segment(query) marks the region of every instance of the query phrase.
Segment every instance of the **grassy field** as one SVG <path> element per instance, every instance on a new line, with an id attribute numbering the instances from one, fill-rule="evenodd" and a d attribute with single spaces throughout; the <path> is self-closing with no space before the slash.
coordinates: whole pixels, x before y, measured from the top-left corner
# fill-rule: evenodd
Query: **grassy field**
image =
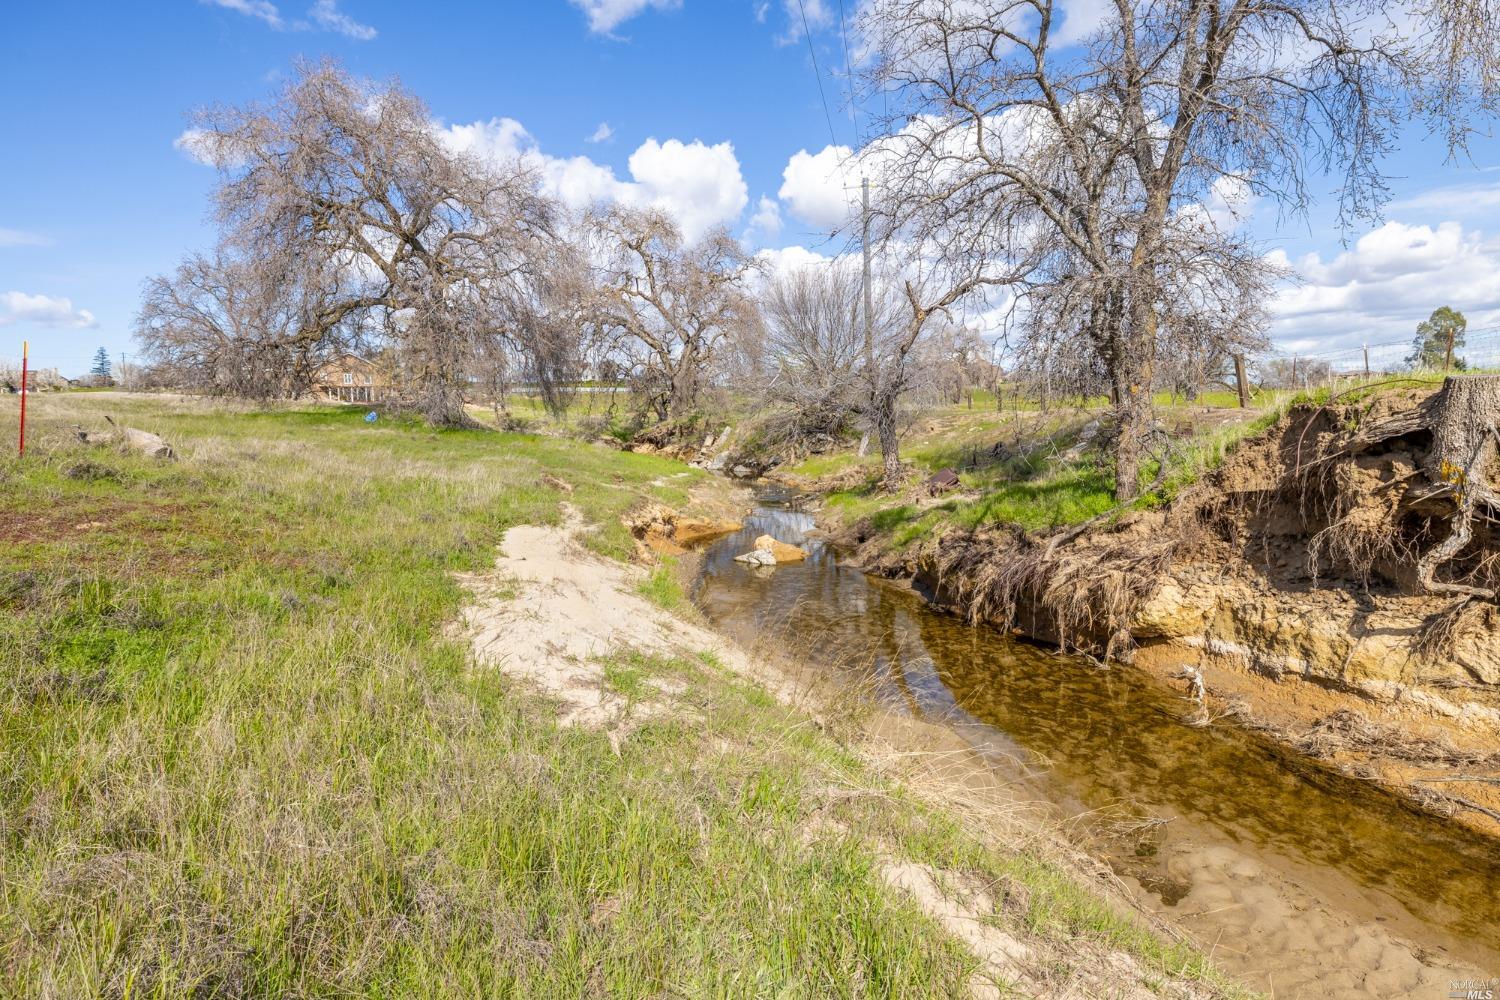
<path id="1" fill-rule="evenodd" d="M 966 990 L 978 961 L 879 875 L 882 850 L 1005 888 L 991 919 L 1086 963 L 1101 948 L 1127 951 L 1153 976 L 1220 984 L 1196 953 L 1162 941 L 1053 863 L 978 839 L 953 817 L 906 796 L 836 738 L 706 658 L 665 659 L 614 650 L 603 676 L 627 699 L 663 675 L 689 686 L 693 712 L 647 723 L 624 738 L 556 724 L 552 704 L 493 670 L 475 668 L 466 643 L 446 637 L 465 595 L 452 573 L 487 568 L 506 527 L 558 522 L 560 494 L 537 479 L 549 471 L 573 484 L 572 502 L 598 527 L 589 546 L 616 558 L 632 551 L 618 515 L 644 496 L 681 505 L 689 478 L 673 462 L 560 440 L 480 431 L 442 432 L 344 409 L 256 411 L 93 394 L 37 397 L 33 444 L 24 462 L 0 459 L 0 995 L 9 997 L 954 996 Z M 72 441 L 70 426 L 101 427 L 104 413 L 171 439 L 180 460 L 161 464 Z M 667 607 L 684 601 L 669 573 L 646 576 L 642 592 Z M 14 405 L 0 399 L 0 435 L 14 433 Z"/>

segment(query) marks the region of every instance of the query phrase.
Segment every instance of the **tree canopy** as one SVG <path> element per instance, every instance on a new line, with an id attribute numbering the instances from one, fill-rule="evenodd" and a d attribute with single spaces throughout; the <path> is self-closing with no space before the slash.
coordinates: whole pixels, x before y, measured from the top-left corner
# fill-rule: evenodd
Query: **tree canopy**
<path id="1" fill-rule="evenodd" d="M 1430 317 L 1418 324 L 1412 354 L 1406 358 L 1407 365 L 1415 369 L 1441 369 L 1456 368 L 1462 371 L 1466 366 L 1464 360 L 1456 353 L 1464 347 L 1467 320 L 1462 313 L 1444 305 L 1434 310 Z"/>

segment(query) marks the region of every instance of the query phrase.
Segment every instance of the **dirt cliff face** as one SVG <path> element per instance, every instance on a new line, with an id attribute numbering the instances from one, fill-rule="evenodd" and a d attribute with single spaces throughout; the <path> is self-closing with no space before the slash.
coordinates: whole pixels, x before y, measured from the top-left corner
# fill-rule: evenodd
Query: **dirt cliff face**
<path id="1" fill-rule="evenodd" d="M 1059 543 L 1013 530 L 951 531 L 910 551 L 892 552 L 870 532 L 848 532 L 866 568 L 923 582 L 937 602 L 961 614 L 1107 660 L 1134 661 L 1168 679 L 1195 673 L 1206 682 L 1205 712 L 1230 712 L 1297 742 L 1339 745 L 1336 713 L 1353 711 L 1384 735 L 1325 755 L 1345 769 L 1405 786 L 1425 802 L 1500 830 L 1500 783 L 1452 780 L 1448 765 L 1482 759 L 1500 767 L 1500 620 L 1494 594 L 1500 578 L 1499 462 L 1495 460 L 1495 417 L 1472 399 L 1489 393 L 1443 389 L 1397 390 L 1358 400 L 1296 410 L 1162 510 L 1130 514 Z M 1399 748 L 1414 739 L 1446 749 L 1416 756 Z M 1487 434 L 1449 427 L 1455 422 L 1489 422 Z"/>

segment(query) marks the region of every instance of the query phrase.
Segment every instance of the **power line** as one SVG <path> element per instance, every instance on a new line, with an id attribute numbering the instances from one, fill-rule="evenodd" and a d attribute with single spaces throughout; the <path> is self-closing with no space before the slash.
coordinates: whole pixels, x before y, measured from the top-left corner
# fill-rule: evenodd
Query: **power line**
<path id="1" fill-rule="evenodd" d="M 821 73 L 818 68 L 815 49 L 805 9 L 804 0 L 798 0 L 798 4 L 804 29 L 804 34 L 807 40 L 818 89 L 832 145 L 837 147 L 838 143 L 821 78 Z"/>
<path id="2" fill-rule="evenodd" d="M 853 148 L 858 149 L 860 145 L 860 131 L 858 117 L 858 111 L 853 89 L 852 61 L 847 36 L 847 22 L 844 5 L 844 0 L 839 0 L 840 33 L 846 62 L 846 91 L 848 95 L 851 122 L 854 128 L 854 141 Z"/>

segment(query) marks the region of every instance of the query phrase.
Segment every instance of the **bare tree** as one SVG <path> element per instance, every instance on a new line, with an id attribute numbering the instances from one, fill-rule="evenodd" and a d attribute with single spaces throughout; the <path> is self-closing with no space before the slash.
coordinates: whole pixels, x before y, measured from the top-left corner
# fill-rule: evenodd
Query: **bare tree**
<path id="1" fill-rule="evenodd" d="M 525 277 L 532 272 L 538 246 L 550 240 L 553 206 L 539 194 L 534 176 L 520 162 L 498 165 L 454 152 L 443 143 L 424 104 L 394 81 L 382 87 L 354 79 L 330 62 L 301 65 L 295 78 L 270 105 L 207 109 L 195 116 L 192 148 L 215 163 L 224 179 L 215 196 L 226 239 L 247 258 L 268 262 L 287 273 L 306 267 L 305 282 L 338 275 L 341 307 L 377 327 L 396 349 L 409 398 L 435 424 L 463 424 L 464 367 L 473 359 L 476 338 L 526 332 L 527 327 L 507 324 L 507 304 L 526 297 Z"/>
<path id="2" fill-rule="evenodd" d="M 147 364 L 175 386 L 214 395 L 232 395 L 255 399 L 294 398 L 307 390 L 320 363 L 358 341 L 357 306 L 343 294 L 339 275 L 318 275 L 305 265 L 283 270 L 284 258 L 256 262 L 221 251 L 212 256 L 192 255 L 172 275 L 149 278 L 136 322 L 136 336 Z"/>
<path id="3" fill-rule="evenodd" d="M 1079 47 L 1057 42 L 1058 10 L 1052 0 L 875 0 L 862 15 L 861 29 L 876 58 L 871 80 L 895 98 L 887 136 L 869 159 L 883 168 L 888 235 L 941 218 L 1020 237 L 1034 284 L 1065 281 L 1084 286 L 1075 303 L 1089 303 L 1083 327 L 1109 375 L 1115 410 L 1116 490 L 1121 499 L 1134 498 L 1150 427 L 1161 318 L 1168 304 L 1162 280 L 1171 273 L 1174 220 L 1226 181 L 1278 199 L 1294 213 L 1306 207 L 1308 172 L 1329 164 L 1343 172 L 1340 210 L 1346 219 L 1375 213 L 1386 192 L 1378 164 L 1400 122 L 1422 111 L 1456 124 L 1451 141 L 1462 142 L 1462 111 L 1475 105 L 1471 76 L 1480 74 L 1484 96 L 1493 97 L 1496 31 L 1493 17 L 1467 16 L 1444 52 L 1441 34 L 1459 4 L 1403 6 L 1417 30 L 1380 17 L 1383 8 L 1357 0 L 1293 4 L 1267 0 L 1113 0 L 1095 35 Z M 1421 100 L 1441 80 L 1454 81 L 1439 102 Z"/>
<path id="4" fill-rule="evenodd" d="M 746 282 L 756 263 L 726 231 L 713 231 L 696 243 L 686 246 L 675 223 L 660 211 L 616 206 L 593 213 L 588 220 L 597 259 L 604 261 L 593 315 L 600 327 L 612 335 L 637 374 L 636 384 L 645 394 L 660 421 L 685 416 L 696 405 L 705 375 L 723 341 L 755 311 Z"/>
<path id="5" fill-rule="evenodd" d="M 925 334 L 954 318 L 953 310 L 961 303 L 981 297 L 994 287 L 1013 285 L 1036 266 L 1032 257 L 1002 253 L 1001 245 L 1012 234 L 975 228 L 965 216 L 943 217 L 929 213 L 915 213 L 886 231 L 888 247 L 905 258 L 903 265 L 884 267 L 884 276 L 877 284 L 879 298 L 888 304 L 873 311 L 877 317 L 887 309 L 889 334 L 874 339 L 866 367 L 867 415 L 881 447 L 884 488 L 897 490 L 905 477 L 899 451 L 898 412 L 900 397 L 911 387 L 920 343 Z"/>
<path id="6" fill-rule="evenodd" d="M 845 430 L 852 417 L 863 409 L 863 372 L 862 291 L 859 276 L 846 259 L 802 266 L 772 279 L 760 295 L 767 332 L 765 342 L 771 358 L 770 396 L 794 409 L 801 433 L 838 435 Z"/>

